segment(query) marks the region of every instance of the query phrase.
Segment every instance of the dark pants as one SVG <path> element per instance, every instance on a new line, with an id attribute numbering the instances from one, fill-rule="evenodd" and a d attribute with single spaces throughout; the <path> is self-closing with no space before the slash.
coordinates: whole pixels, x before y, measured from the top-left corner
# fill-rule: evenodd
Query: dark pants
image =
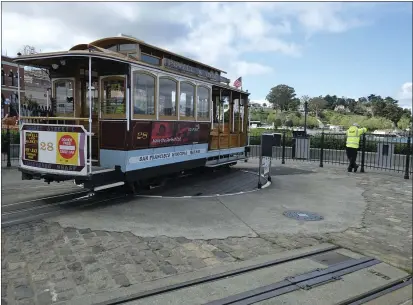
<path id="1" fill-rule="evenodd" d="M 354 148 L 352 148 L 346 147 L 346 151 L 349 162 L 348 170 L 351 171 L 354 167 L 354 169 L 358 167 L 356 163 L 358 149 Z"/>

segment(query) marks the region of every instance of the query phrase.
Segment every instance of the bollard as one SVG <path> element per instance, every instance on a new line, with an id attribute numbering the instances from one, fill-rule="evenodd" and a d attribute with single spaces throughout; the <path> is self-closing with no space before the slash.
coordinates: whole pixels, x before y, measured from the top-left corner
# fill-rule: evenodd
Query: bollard
<path id="1" fill-rule="evenodd" d="M 320 163 L 319 167 L 323 167 L 323 158 L 324 146 L 323 148 L 324 144 L 324 131 L 323 129 L 321 136 L 320 144 L 321 148 L 320 149 Z"/>
<path id="2" fill-rule="evenodd" d="M 9 126 L 7 126 L 7 132 L 6 136 L 7 142 L 7 152 L 6 150 L 7 156 L 7 167 L 11 167 L 11 136 Z"/>
<path id="3" fill-rule="evenodd" d="M 365 158 L 366 142 L 366 135 L 365 132 L 362 136 L 362 149 L 361 164 L 361 168 L 360 172 L 364 173 L 365 171 L 364 166 L 365 168 Z"/>
<path id="4" fill-rule="evenodd" d="M 405 170 L 404 179 L 409 179 L 409 175 L 410 159 L 410 154 L 411 142 L 411 138 L 409 134 L 407 141 L 407 148 L 406 155 L 405 166 Z"/>
<path id="5" fill-rule="evenodd" d="M 285 154 L 286 138 L 286 133 L 287 132 L 283 131 L 282 144 L 282 164 L 285 164 Z"/>

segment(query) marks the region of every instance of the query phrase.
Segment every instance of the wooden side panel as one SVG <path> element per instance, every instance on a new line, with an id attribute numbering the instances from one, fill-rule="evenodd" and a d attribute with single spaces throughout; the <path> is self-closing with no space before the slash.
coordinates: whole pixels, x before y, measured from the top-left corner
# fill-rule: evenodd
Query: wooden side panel
<path id="1" fill-rule="evenodd" d="M 221 132 L 225 134 L 229 134 L 230 132 L 230 125 L 231 127 L 230 123 L 226 123 L 223 125 L 223 129 L 222 127 Z"/>
<path id="2" fill-rule="evenodd" d="M 219 149 L 219 136 L 217 135 L 211 135 L 210 138 L 210 142 L 209 149 L 211 150 L 215 150 Z"/>
<path id="3" fill-rule="evenodd" d="M 198 123 L 200 124 L 200 128 L 199 143 L 206 143 L 209 141 L 209 137 L 211 129 L 211 124 L 209 123 Z"/>
<path id="4" fill-rule="evenodd" d="M 152 122 L 148 121 L 131 121 L 130 130 L 131 130 L 130 134 L 130 138 L 128 140 L 128 146 L 130 150 L 140 149 L 149 147 L 151 131 L 152 129 Z"/>
<path id="5" fill-rule="evenodd" d="M 246 146 L 247 144 L 247 140 L 246 133 L 241 133 L 240 136 L 240 146 Z"/>
<path id="6" fill-rule="evenodd" d="M 232 134 L 230 135 L 231 139 L 230 142 L 230 146 L 231 148 L 235 147 L 239 147 L 239 139 L 238 134 Z"/>
<path id="7" fill-rule="evenodd" d="M 229 148 L 229 135 L 225 134 L 221 134 L 220 137 L 219 148 L 221 149 L 225 148 Z"/>
<path id="8" fill-rule="evenodd" d="M 100 121 L 100 149 L 127 150 L 127 130 L 126 121 Z"/>

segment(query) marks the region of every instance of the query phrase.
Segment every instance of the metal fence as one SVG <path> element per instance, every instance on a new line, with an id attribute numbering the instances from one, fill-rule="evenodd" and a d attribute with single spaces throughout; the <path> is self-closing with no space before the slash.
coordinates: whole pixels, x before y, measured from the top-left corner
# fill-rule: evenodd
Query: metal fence
<path id="1" fill-rule="evenodd" d="M 20 137 L 18 128 L 13 128 L 10 126 L 2 127 L 1 134 L 1 156 L 2 167 L 10 167 L 13 165 L 18 165 L 19 161 Z"/>
<path id="2" fill-rule="evenodd" d="M 279 145 L 273 146 L 272 155 L 274 159 L 281 159 L 284 165 L 286 160 L 319 162 L 320 168 L 325 163 L 348 165 L 348 160 L 346 154 L 346 138 L 345 134 L 322 133 L 310 135 L 305 138 L 294 137 L 292 133 L 288 131 L 283 131 L 278 134 L 279 140 Z M 380 137 L 366 133 L 362 137 L 357 158 L 361 173 L 370 168 L 392 171 L 402 173 L 407 180 L 413 173 L 412 136 L 400 137 Z M 2 166 L 9 167 L 19 164 L 20 137 L 18 128 L 2 128 L 1 137 Z M 250 136 L 250 152 L 247 154 L 249 158 L 259 157 L 261 153 L 261 136 Z"/>
<path id="3" fill-rule="evenodd" d="M 290 131 L 278 131 L 275 137 L 279 138 L 272 150 L 272 157 L 275 159 L 281 159 L 284 165 L 286 160 L 297 161 L 304 161 L 319 162 L 319 166 L 323 168 L 323 164 L 335 164 L 348 165 L 349 163 L 346 152 L 346 135 L 320 132 L 319 134 L 307 135 L 307 137 L 294 137 Z M 360 171 L 363 172 L 367 169 L 377 169 L 402 173 L 407 180 L 413 173 L 413 153 L 412 136 L 398 137 L 379 136 L 371 134 L 364 134 L 361 139 L 357 157 L 357 162 L 360 166 Z M 258 158 L 261 153 L 261 136 L 250 136 L 250 152 L 247 154 L 249 158 Z"/>

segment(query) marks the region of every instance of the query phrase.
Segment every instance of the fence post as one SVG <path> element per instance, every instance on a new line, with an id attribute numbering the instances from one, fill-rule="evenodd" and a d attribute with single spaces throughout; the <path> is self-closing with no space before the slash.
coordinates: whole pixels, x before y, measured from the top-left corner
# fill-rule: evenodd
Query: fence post
<path id="1" fill-rule="evenodd" d="M 411 138 L 409 134 L 407 141 L 407 148 L 406 155 L 405 166 L 405 170 L 404 179 L 409 179 L 409 175 L 410 161 L 410 154 L 411 142 Z"/>
<path id="2" fill-rule="evenodd" d="M 319 167 L 323 167 L 323 161 L 324 145 L 324 131 L 323 129 L 321 136 L 320 144 L 321 148 L 320 149 L 320 163 Z"/>
<path id="3" fill-rule="evenodd" d="M 285 164 L 285 154 L 286 138 L 286 133 L 284 129 L 282 139 L 282 164 Z"/>
<path id="4" fill-rule="evenodd" d="M 365 171 L 364 166 L 365 168 L 365 159 L 366 143 L 366 135 L 365 132 L 362 136 L 362 149 L 361 164 L 361 168 L 360 172 L 364 173 Z"/>
<path id="5" fill-rule="evenodd" d="M 11 137 L 10 132 L 9 125 L 7 125 L 7 132 L 6 136 L 7 142 L 7 151 L 6 149 L 7 157 L 7 167 L 11 167 Z"/>

